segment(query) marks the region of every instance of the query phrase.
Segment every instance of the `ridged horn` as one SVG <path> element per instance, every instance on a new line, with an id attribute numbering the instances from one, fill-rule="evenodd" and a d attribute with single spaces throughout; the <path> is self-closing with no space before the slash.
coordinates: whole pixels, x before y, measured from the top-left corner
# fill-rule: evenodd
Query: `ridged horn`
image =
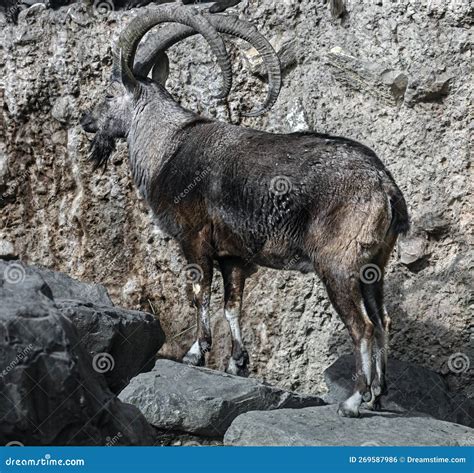
<path id="1" fill-rule="evenodd" d="M 242 114 L 246 116 L 258 116 L 269 110 L 277 100 L 281 88 L 282 78 L 280 62 L 277 54 L 269 42 L 258 31 L 255 26 L 240 20 L 234 16 L 224 16 L 203 14 L 218 32 L 236 36 L 246 41 L 256 48 L 263 60 L 268 73 L 268 91 L 266 100 L 261 108 L 247 113 Z M 182 40 L 198 33 L 194 28 L 183 26 L 158 32 L 150 36 L 140 47 L 137 52 L 134 67 L 134 73 L 145 78 L 153 67 L 153 76 L 164 76 L 154 69 L 160 69 L 166 56 L 164 52 L 170 47 Z"/>
<path id="2" fill-rule="evenodd" d="M 123 59 L 129 70 L 133 72 L 133 65 L 136 51 L 139 44 L 144 35 L 152 28 L 157 25 L 163 23 L 178 23 L 188 26 L 197 31 L 206 39 L 216 57 L 223 74 L 223 91 L 217 96 L 220 98 L 226 97 L 229 93 L 232 85 L 232 72 L 230 60 L 223 40 L 205 16 L 194 8 L 185 6 L 178 4 L 165 4 L 153 9 L 149 9 L 139 16 L 133 19 L 122 32 L 118 42 L 118 46 L 121 51 Z"/>

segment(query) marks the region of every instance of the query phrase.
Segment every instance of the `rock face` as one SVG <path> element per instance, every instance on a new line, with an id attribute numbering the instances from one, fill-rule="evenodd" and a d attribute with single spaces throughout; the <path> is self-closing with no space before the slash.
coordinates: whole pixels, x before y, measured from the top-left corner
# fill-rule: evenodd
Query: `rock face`
<path id="1" fill-rule="evenodd" d="M 271 446 L 468 446 L 473 444 L 474 430 L 464 426 L 420 416 L 407 417 L 401 414 L 387 413 L 363 412 L 361 418 L 343 418 L 337 415 L 335 406 L 308 408 L 298 410 L 286 409 L 268 412 L 255 411 L 244 414 L 236 418 L 226 433 L 223 444 L 231 446 L 248 446 L 252 445 Z"/>
<path id="2" fill-rule="evenodd" d="M 387 395 L 381 397 L 381 408 L 384 410 L 404 412 L 406 416 L 414 412 L 425 413 L 434 418 L 468 426 L 474 428 L 474 401 L 461 395 L 450 392 L 445 380 L 438 374 L 428 369 L 404 362 L 388 359 L 387 378 L 388 391 Z M 324 396 L 324 400 L 329 403 L 338 403 L 348 398 L 352 394 L 355 372 L 355 362 L 352 356 L 348 355 L 340 358 L 324 372 L 324 378 L 329 392 Z"/>
<path id="3" fill-rule="evenodd" d="M 1 302 L 0 319 L 0 395 L 2 399 L 0 406 L 0 444 L 19 442 L 26 445 L 153 445 L 155 433 L 135 406 L 121 403 L 108 388 L 105 380 L 93 367 L 93 360 L 81 345 L 75 326 L 60 311 L 53 300 L 51 288 L 38 272 L 16 262 L 6 264 L 0 261 L 0 298 Z"/>
<path id="4" fill-rule="evenodd" d="M 282 93 L 273 111 L 258 119 L 240 118 L 239 111 L 263 100 L 265 89 L 254 64 L 252 51 L 244 48 L 237 55 L 235 85 L 227 104 L 210 98 L 220 90 L 220 79 L 204 42 L 197 36 L 171 50 L 170 91 L 183 105 L 208 116 L 279 133 L 307 129 L 355 138 L 374 149 L 395 177 L 407 199 L 416 236 L 424 233 L 425 247 L 408 248 L 407 262 L 419 257 L 418 263 L 403 264 L 395 254 L 387 278 L 386 302 L 393 321 L 392 356 L 426 366 L 446 376 L 450 385 L 472 396 L 474 383 L 468 363 L 458 370 L 449 361 L 460 352 L 473 364 L 472 317 L 469 307 L 470 266 L 468 234 L 472 221 L 469 172 L 470 105 L 472 97 L 469 27 L 472 23 L 472 5 L 468 2 L 372 2 L 347 2 L 348 13 L 343 22 L 333 19 L 321 0 L 293 1 L 250 0 L 235 9 L 252 20 L 280 51 L 286 68 Z M 120 146 L 106 172 L 93 174 L 86 160 L 90 138 L 78 126 L 79 115 L 101 98 L 111 66 L 111 43 L 136 12 L 87 10 L 83 4 L 53 11 L 36 7 L 21 12 L 17 26 L 0 23 L 0 203 L 0 239 L 10 242 L 21 259 L 46 265 L 81 279 L 104 283 L 116 305 L 150 312 L 150 304 L 160 313 L 167 340 L 161 354 L 179 357 L 190 347 L 193 337 L 194 311 L 187 301 L 185 264 L 175 244 L 156 230 L 131 181 L 124 145 Z M 349 350 L 351 345 L 346 329 L 329 305 L 323 286 L 311 275 L 261 270 L 248 281 L 244 305 L 243 336 L 250 353 L 252 375 L 292 390 L 317 393 L 324 389 L 323 370 Z M 211 367 L 224 369 L 230 352 L 230 339 L 222 311 L 222 281 L 216 276 L 211 309 L 215 343 L 209 359 Z M 345 61 L 329 56 L 335 48 L 351 58 Z M 443 224 L 433 229 L 431 215 Z"/>
<path id="5" fill-rule="evenodd" d="M 313 396 L 305 396 L 283 390 L 264 384 L 254 379 L 242 378 L 204 368 L 197 368 L 166 360 L 158 360 L 153 370 L 135 377 L 119 396 L 122 401 L 135 405 L 145 416 L 150 423 L 161 430 L 182 431 L 212 437 L 221 437 L 234 419 L 241 414 L 253 410 L 267 410 L 285 408 L 298 408 L 325 404 L 320 398 Z"/>

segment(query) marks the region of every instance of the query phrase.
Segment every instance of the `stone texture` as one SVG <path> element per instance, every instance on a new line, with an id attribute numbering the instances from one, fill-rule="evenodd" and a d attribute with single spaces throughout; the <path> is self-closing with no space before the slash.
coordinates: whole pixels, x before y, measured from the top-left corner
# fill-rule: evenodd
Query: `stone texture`
<path id="1" fill-rule="evenodd" d="M 472 314 L 469 307 L 472 261 L 469 256 L 472 182 L 468 179 L 470 122 L 469 109 L 472 100 L 470 31 L 473 7 L 467 2 L 380 2 L 369 7 L 363 2 L 350 2 L 344 22 L 332 19 L 325 3 L 320 0 L 274 2 L 269 0 L 249 0 L 235 8 L 253 21 L 278 48 L 296 38 L 294 61 L 285 72 L 282 93 L 273 111 L 257 119 L 243 119 L 238 113 L 264 99 L 266 85 L 253 75 L 245 52 L 236 54 L 234 89 L 228 101 L 218 102 L 211 98 L 220 90 L 220 77 L 205 43 L 198 37 L 191 38 L 171 51 L 170 92 L 186 106 L 205 115 L 271 131 L 286 132 L 304 128 L 354 138 L 372 147 L 386 164 L 405 193 L 415 230 L 423 228 L 429 215 L 438 214 L 445 230 L 428 236 L 426 254 L 421 265 L 405 267 L 395 254 L 387 278 L 386 301 L 393 320 L 391 351 L 396 358 L 425 366 L 444 375 L 451 386 L 473 396 L 473 371 L 455 372 L 449 369 L 448 359 L 458 351 L 474 361 Z M 136 12 L 111 12 L 105 15 L 78 5 L 54 11 L 37 9 L 21 12 L 18 26 L 6 25 L 0 29 L 0 149 L 1 238 L 11 241 L 22 259 L 46 265 L 81 279 L 104 283 L 116 305 L 151 312 L 151 303 L 159 314 L 168 341 L 162 349 L 162 355 L 180 357 L 192 344 L 195 315 L 186 299 L 185 263 L 175 244 L 155 229 L 131 182 L 124 145 L 120 146 L 106 172 L 93 174 L 86 160 L 89 139 L 78 126 L 79 115 L 101 97 L 111 66 L 111 43 Z M 263 269 L 248 280 L 243 321 L 243 336 L 250 352 L 252 375 L 289 389 L 316 393 L 324 389 L 323 370 L 352 347 L 348 334 L 328 302 L 323 287 L 315 277 Z M 373 88 L 391 89 L 384 83 L 357 89 L 342 81 L 326 58 L 335 47 L 360 61 L 403 73 L 408 79 L 408 92 L 418 80 L 420 85 L 429 77 L 452 77 L 445 95 L 435 100 L 406 104 L 406 91 L 403 99 L 390 104 Z M 224 369 L 230 352 L 230 339 L 222 311 L 222 279 L 215 277 L 212 311 L 215 344 L 209 356 L 210 367 Z M 62 97 L 69 97 L 70 106 L 57 104 Z"/>
<path id="2" fill-rule="evenodd" d="M 128 383 L 131 378 L 144 371 L 152 370 L 155 360 L 155 355 L 164 343 L 164 335 L 159 321 L 154 315 L 143 312 L 123 309 L 114 306 L 104 286 L 97 284 L 78 281 L 60 272 L 53 271 L 47 268 L 36 266 L 29 266 L 28 271 L 38 274 L 48 286 L 57 308 L 61 313 L 72 321 L 77 331 L 81 344 L 92 357 L 100 361 L 104 353 L 111 356 L 113 367 L 103 372 L 110 389 L 115 393 L 120 392 Z"/>
<path id="3" fill-rule="evenodd" d="M 381 397 L 381 410 L 404 412 L 404 416 L 414 412 L 424 413 L 438 419 L 468 426 L 474 429 L 474 401 L 463 396 L 449 391 L 446 381 L 438 374 L 425 368 L 405 362 L 389 359 L 388 363 L 387 376 L 388 394 Z M 350 354 L 340 358 L 324 372 L 324 378 L 329 392 L 324 396 L 324 400 L 329 403 L 338 403 L 348 398 L 352 393 L 354 379 L 356 375 L 354 358 Z"/>
<path id="4" fill-rule="evenodd" d="M 451 423 L 415 415 L 408 417 L 395 413 L 378 413 L 363 411 L 361 418 L 343 418 L 337 415 L 335 406 L 323 406 L 296 410 L 288 409 L 268 412 L 256 411 L 243 414 L 235 419 L 225 435 L 224 444 L 230 446 L 404 446 L 469 446 L 473 444 L 474 429 Z"/>
<path id="5" fill-rule="evenodd" d="M 114 393 L 118 393 L 127 385 L 131 378 L 142 372 L 151 370 L 155 362 L 157 352 L 164 342 L 164 335 L 159 322 L 153 315 L 144 312 L 127 310 L 114 307 L 105 307 L 79 301 L 57 301 L 58 309 L 73 322 L 78 332 L 82 345 L 97 361 L 105 353 L 111 356 L 113 360 L 113 369 L 103 372 L 109 387 Z"/>
<path id="6" fill-rule="evenodd" d="M 313 396 L 306 396 L 282 390 L 278 388 L 263 384 L 257 380 L 238 377 L 204 368 L 193 367 L 167 360 L 158 360 L 153 370 L 135 377 L 119 396 L 122 401 L 135 405 L 145 416 L 149 423 L 162 430 L 182 431 L 212 437 L 221 437 L 234 419 L 240 414 L 253 410 L 266 410 L 284 408 L 300 408 L 325 404 L 320 398 Z"/>
<path id="7" fill-rule="evenodd" d="M 154 441 L 154 432 L 136 407 L 118 401 L 108 388 L 105 379 L 93 369 L 93 360 L 81 345 L 75 327 L 58 309 L 53 300 L 50 288 L 40 274 L 17 262 L 5 263 L 0 260 L 0 398 L 0 444 L 19 442 L 25 445 L 106 445 L 112 443 L 118 445 L 152 445 Z"/>

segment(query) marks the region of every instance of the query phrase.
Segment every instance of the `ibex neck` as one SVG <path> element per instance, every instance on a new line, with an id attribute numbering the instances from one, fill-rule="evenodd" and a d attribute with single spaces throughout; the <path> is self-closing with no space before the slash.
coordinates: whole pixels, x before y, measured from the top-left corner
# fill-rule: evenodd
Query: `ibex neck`
<path id="1" fill-rule="evenodd" d="M 129 162 L 134 180 L 144 198 L 148 199 L 151 182 L 153 176 L 172 153 L 178 142 L 180 128 L 196 115 L 186 110 L 170 98 L 164 96 L 151 99 L 146 97 L 135 107 L 129 134 L 127 139 L 129 148 Z"/>

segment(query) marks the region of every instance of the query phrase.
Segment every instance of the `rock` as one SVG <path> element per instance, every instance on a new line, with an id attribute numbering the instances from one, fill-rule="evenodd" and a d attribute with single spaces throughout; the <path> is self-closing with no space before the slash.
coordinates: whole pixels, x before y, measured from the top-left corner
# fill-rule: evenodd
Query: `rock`
<path id="1" fill-rule="evenodd" d="M 159 429 L 182 431 L 212 437 L 221 437 L 231 423 L 238 415 L 251 410 L 267 410 L 288 407 L 295 408 L 324 405 L 323 401 L 318 397 L 300 395 L 263 384 L 255 379 L 238 377 L 204 368 L 198 368 L 166 360 L 158 360 L 152 371 L 138 375 L 130 383 L 120 394 L 119 398 L 138 407 L 150 423 Z"/>
<path id="2" fill-rule="evenodd" d="M 91 283 L 85 283 L 71 278 L 63 273 L 53 271 L 43 267 L 31 266 L 27 271 L 35 273 L 45 281 L 58 310 L 65 316 L 72 321 L 76 328 L 81 344 L 97 363 L 93 364 L 97 371 L 103 373 L 112 392 L 118 393 L 126 386 L 131 378 L 144 371 L 152 370 L 155 360 L 155 355 L 163 344 L 165 338 L 158 319 L 151 314 L 114 307 L 106 290 L 102 285 Z M 100 367 L 101 360 L 108 360 L 104 367 Z M 14 263 L 19 267 L 24 267 L 19 263 Z"/>
<path id="3" fill-rule="evenodd" d="M 30 266 L 29 271 L 37 273 L 46 283 L 50 288 L 52 296 L 55 300 L 75 300 L 102 306 L 114 307 L 105 287 L 99 284 L 82 282 L 72 278 L 62 272 L 54 271 L 42 266 Z"/>
<path id="4" fill-rule="evenodd" d="M 410 265 L 415 263 L 422 259 L 426 256 L 427 245 L 427 241 L 425 237 L 421 236 L 410 235 L 408 236 L 403 236 L 399 238 L 398 243 L 399 258 L 400 262 L 406 265 Z"/>
<path id="5" fill-rule="evenodd" d="M 153 315 L 147 313 L 91 304 L 78 301 L 57 301 L 58 309 L 73 322 L 78 332 L 82 344 L 95 360 L 99 361 L 106 353 L 113 362 L 113 369 L 103 371 L 109 387 L 114 393 L 118 393 L 129 383 L 130 379 L 142 372 L 151 370 L 155 362 L 156 354 L 164 342 L 165 338 L 159 322 Z M 100 365 L 95 368 L 102 372 Z"/>
<path id="6" fill-rule="evenodd" d="M 336 405 L 301 409 L 284 409 L 270 412 L 256 411 L 243 414 L 234 420 L 224 437 L 224 444 L 228 446 L 378 446 L 466 446 L 472 445 L 474 429 L 455 424 L 417 415 L 409 417 L 404 414 L 363 411 L 361 418 L 346 418 L 338 416 Z"/>
<path id="7" fill-rule="evenodd" d="M 332 73 L 336 80 L 353 89 L 371 94 L 384 100 L 389 104 L 394 105 L 402 99 L 408 84 L 408 78 L 403 72 L 388 68 L 381 64 L 371 63 L 352 56 L 339 47 L 335 47 L 326 55 L 326 62 L 331 68 Z"/>
<path id="8" fill-rule="evenodd" d="M 425 231 L 426 233 L 435 237 L 439 237 L 443 235 L 448 231 L 450 227 L 450 223 L 448 218 L 442 215 L 443 214 L 439 211 L 435 212 L 429 212 L 423 215 L 422 216 L 419 223 L 419 227 Z"/>
<path id="9" fill-rule="evenodd" d="M 52 109 L 51 113 L 54 118 L 61 123 L 68 124 L 73 114 L 74 107 L 74 97 L 67 95 L 66 96 L 58 98 L 55 102 Z"/>
<path id="10" fill-rule="evenodd" d="M 381 398 L 381 410 L 408 412 L 418 412 L 426 414 L 437 419 L 474 427 L 474 401 L 458 394 L 450 392 L 446 383 L 442 376 L 428 369 L 409 363 L 388 359 L 387 378 L 388 394 Z M 348 398 L 352 392 L 355 369 L 354 359 L 352 355 L 345 355 L 340 358 L 323 373 L 329 392 L 324 396 L 324 400 L 329 403 L 338 403 Z"/>
<path id="11" fill-rule="evenodd" d="M 18 256 L 16 253 L 14 246 L 10 241 L 2 239 L 0 239 L 0 259 L 2 259 L 7 260 L 16 258 Z"/>
<path id="12" fill-rule="evenodd" d="M 449 94 L 451 81 L 452 81 L 452 76 L 448 74 L 442 74 L 438 76 L 433 73 L 422 79 L 417 78 L 411 81 L 408 86 L 405 96 L 405 103 L 410 106 L 412 106 L 417 103 L 424 102 L 435 102 L 440 100 Z"/>
<path id="13" fill-rule="evenodd" d="M 17 262 L 7 263 L 0 261 L 0 299 L 2 303 L 0 314 L 0 414 L 0 444 L 19 442 L 25 445 L 107 445 L 113 438 L 116 445 L 152 445 L 154 441 L 154 432 L 136 407 L 121 403 L 108 388 L 105 379 L 92 368 L 93 360 L 81 345 L 75 327 L 58 309 L 54 302 L 50 288 L 38 272 Z"/>

